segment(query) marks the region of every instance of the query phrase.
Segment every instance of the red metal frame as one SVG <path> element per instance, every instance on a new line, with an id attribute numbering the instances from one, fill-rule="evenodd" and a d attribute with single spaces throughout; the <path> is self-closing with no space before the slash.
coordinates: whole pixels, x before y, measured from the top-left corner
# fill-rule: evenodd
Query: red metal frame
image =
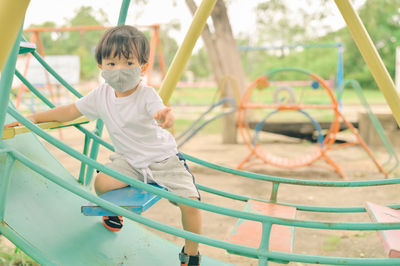
<path id="1" fill-rule="evenodd" d="M 254 157 L 259 159 L 263 162 L 281 168 L 295 168 L 312 165 L 315 161 L 322 159 L 336 171 L 343 179 L 348 179 L 341 169 L 327 153 L 330 150 L 351 145 L 361 145 L 367 153 L 381 173 L 387 178 L 388 174 L 377 160 L 371 151 L 352 124 L 346 120 L 344 116 L 339 110 L 337 101 L 332 91 L 333 91 L 323 79 L 315 74 L 310 74 L 311 78 L 319 82 L 329 96 L 331 104 L 327 105 L 287 104 L 264 104 L 250 103 L 251 94 L 255 88 L 264 89 L 269 86 L 268 76 L 262 76 L 255 80 L 245 91 L 241 99 L 238 111 L 238 127 L 245 144 L 249 148 L 250 152 L 237 166 L 238 169 L 245 169 L 255 164 L 251 162 Z M 307 109 L 332 109 L 334 116 L 329 131 L 323 141 L 323 145 L 318 144 L 316 152 L 304 155 L 300 158 L 291 159 L 278 157 L 264 150 L 258 145 L 253 145 L 251 142 L 252 138 L 249 125 L 246 116 L 246 111 L 252 109 L 274 109 L 279 111 Z M 353 143 L 347 143 L 333 146 L 336 140 L 336 135 L 340 129 L 340 121 L 341 119 L 355 136 L 357 141 Z"/>

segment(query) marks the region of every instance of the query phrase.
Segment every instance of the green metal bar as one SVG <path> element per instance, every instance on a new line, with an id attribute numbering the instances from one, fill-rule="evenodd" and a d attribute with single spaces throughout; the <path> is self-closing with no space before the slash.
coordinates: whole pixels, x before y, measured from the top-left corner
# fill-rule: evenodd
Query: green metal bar
<path id="1" fill-rule="evenodd" d="M 42 265 L 47 265 L 51 266 L 52 265 L 56 266 L 56 263 L 53 262 L 48 259 L 47 258 L 42 252 L 34 247 L 26 240 L 8 225 L 6 223 L 2 222 L 0 224 L 0 233 L 6 237 L 9 240 L 16 246 L 19 248 L 30 257 L 41 264 Z"/>
<path id="2" fill-rule="evenodd" d="M 53 108 L 56 106 L 52 103 L 42 94 L 25 78 L 23 76 L 20 72 L 16 70 L 15 73 L 16 75 L 34 94 L 36 96 L 44 102 L 48 107 Z M 86 135 L 93 139 L 98 143 L 102 145 L 108 149 L 112 151 L 114 151 L 114 150 L 113 146 L 102 139 L 88 130 L 79 125 L 75 125 L 76 128 Z"/>
<path id="3" fill-rule="evenodd" d="M 15 158 L 47 178 L 74 193 L 111 211 L 128 218 L 161 231 L 170 233 L 187 239 L 237 252 L 246 256 L 253 257 L 265 256 L 271 259 L 278 260 L 287 260 L 303 262 L 319 263 L 345 265 L 353 264 L 376 265 L 397 265 L 394 263 L 400 263 L 400 259 L 368 259 L 346 258 L 309 256 L 276 252 L 263 252 L 247 247 L 224 242 L 188 232 L 156 222 L 147 219 L 103 200 L 92 194 L 81 187 L 65 181 L 28 159 L 17 151 L 12 151 Z M 198 208 L 234 217 L 264 222 L 270 222 L 274 224 L 278 224 L 311 228 L 339 230 L 385 230 L 400 229 L 400 223 L 376 224 L 378 223 L 327 223 L 308 221 L 299 221 L 291 219 L 282 219 L 234 210 L 180 197 L 170 192 L 158 189 L 137 180 L 132 179 L 127 176 L 121 174 L 114 170 L 104 166 L 93 160 L 83 155 L 59 141 L 39 128 L 21 115 L 15 110 L 11 108 L 9 113 L 24 124 L 34 132 L 51 143 L 72 156 L 82 161 L 95 167 L 101 171 L 126 183 L 170 200 Z"/>
<path id="4" fill-rule="evenodd" d="M 178 82 L 188 61 L 193 49 L 196 42 L 199 37 L 214 6 L 217 0 L 203 0 L 199 6 L 195 14 L 194 14 L 192 22 L 185 37 L 176 54 L 173 60 L 161 85 L 159 93 L 165 104 L 167 105 L 174 89 Z"/>
<path id="5" fill-rule="evenodd" d="M 76 90 L 64 79 L 42 58 L 36 51 L 33 51 L 32 54 L 45 69 L 58 81 L 73 94 L 80 99 L 82 96 L 83 95 Z M 27 42 L 27 40 L 22 36 L 23 41 Z"/>
<path id="6" fill-rule="evenodd" d="M 215 195 L 223 196 L 223 197 L 246 202 L 250 199 L 254 199 L 253 198 L 246 196 L 244 196 L 220 190 L 206 186 L 196 183 L 197 188 L 208 193 L 211 193 Z M 263 201 L 262 199 L 261 201 Z"/>
<path id="7" fill-rule="evenodd" d="M 15 158 L 25 165 L 52 181 L 75 194 L 84 198 L 106 209 L 140 223 L 158 230 L 201 243 L 237 252 L 244 256 L 255 257 L 267 257 L 274 260 L 289 261 L 323 264 L 348 265 L 399 265 L 400 259 L 351 258 L 333 257 L 327 257 L 298 254 L 294 254 L 282 252 L 268 251 L 267 252 L 248 247 L 206 237 L 189 232 L 151 220 L 122 208 L 100 198 L 80 186 L 72 184 L 60 178 L 29 159 L 17 151 L 12 151 Z M 100 165 L 104 169 L 99 169 L 112 176 L 125 178 L 116 171 Z M 380 230 L 379 228 L 385 225 L 372 223 L 373 230 Z M 160 194 L 173 194 L 169 192 L 155 188 Z M 200 202 L 175 196 L 177 198 L 181 198 L 180 201 L 184 200 L 198 203 Z M 140 183 L 145 186 L 152 187 L 137 180 L 130 179 Z M 130 184 L 135 182 L 126 182 Z M 271 218 L 271 223 L 274 223 Z"/>
<path id="8" fill-rule="evenodd" d="M 33 86 L 18 70 L 15 70 L 15 74 L 20 80 L 23 84 L 27 86 L 30 91 L 43 102 L 48 106 L 51 108 L 53 108 L 56 106 L 50 101 Z"/>
<path id="9" fill-rule="evenodd" d="M 92 143 L 92 146 L 90 154 L 90 158 L 94 160 L 96 160 L 98 155 L 99 149 L 99 143 L 96 141 Z M 89 185 L 93 179 L 94 169 L 91 165 L 88 165 L 86 175 L 85 181 L 85 185 Z M 104 123 L 101 119 L 98 119 L 96 123 L 96 128 L 94 132 L 94 135 L 98 136 L 100 139 L 103 131 Z"/>
<path id="10" fill-rule="evenodd" d="M 80 174 L 79 175 L 78 182 L 81 184 L 85 184 L 85 176 L 86 164 L 83 162 L 81 162 Z M 85 134 L 84 146 L 83 153 L 85 155 L 89 154 L 88 153 L 91 139 L 88 135 Z"/>
<path id="11" fill-rule="evenodd" d="M 13 157 L 9 154 L 7 154 L 6 160 L 4 168 L 2 175 L 3 175 L 0 180 L 0 222 L 4 222 L 4 217 L 6 205 L 8 191 L 10 178 L 11 171 L 15 161 L 14 157 Z"/>
<path id="12" fill-rule="evenodd" d="M 263 257 L 261 257 L 260 259 L 259 257 L 259 261 L 258 265 L 261 266 L 268 266 L 268 259 Z"/>
<path id="13" fill-rule="evenodd" d="M 118 25 L 124 25 L 126 21 L 127 13 L 129 8 L 130 0 L 123 0 L 120 10 L 118 21 Z"/>
<path id="14" fill-rule="evenodd" d="M 258 256 L 256 249 L 230 243 L 229 242 L 212 239 L 204 236 L 195 234 L 190 232 L 160 223 L 144 217 L 107 201 L 90 192 L 80 185 L 74 184 L 60 178 L 55 174 L 49 171 L 17 151 L 15 150 L 11 152 L 15 158 L 20 162 L 49 180 L 79 196 L 104 208 L 118 214 L 145 225 L 167 233 L 171 233 L 175 235 L 195 241 L 226 249 L 237 251 L 240 249 L 241 251 L 254 256 Z M 114 170 L 105 167 L 95 162 L 94 163 L 98 164 L 99 169 L 112 176 L 125 177 Z M 182 198 L 171 193 L 151 186 L 142 182 L 138 181 L 142 185 L 152 188 L 156 192 L 164 191 L 171 195 L 176 199 Z M 127 181 L 132 178 L 125 176 Z M 187 200 L 197 202 L 189 199 L 184 199 Z"/>
<path id="15" fill-rule="evenodd" d="M 36 96 L 44 102 L 48 107 L 53 108 L 56 106 L 52 103 L 31 84 L 20 72 L 16 70 L 15 73 L 16 75 L 34 94 Z M 114 149 L 112 145 L 106 142 L 102 139 L 88 130 L 84 128 L 79 125 L 75 125 L 75 127 L 86 135 L 93 139 L 98 143 L 102 145 L 108 149 L 112 151 L 114 151 Z"/>
<path id="16" fill-rule="evenodd" d="M 264 252 L 268 252 L 269 250 L 270 235 L 272 226 L 272 224 L 267 222 L 263 222 L 262 225 L 262 235 L 260 243 L 258 250 Z M 261 256 L 260 258 L 259 256 L 259 261 L 258 265 L 261 266 L 267 266 L 268 264 L 268 257 Z"/>
<path id="17" fill-rule="evenodd" d="M 4 126 L 7 109 L 13 78 L 13 76 L 19 51 L 19 46 L 21 37 L 22 27 L 21 27 L 20 31 L 15 41 L 12 49 L 1 73 L 0 86 L 0 136 L 4 135 L 3 134 L 3 126 Z M 0 140 L 1 143 L 1 137 Z"/>
<path id="18" fill-rule="evenodd" d="M 208 187 L 197 183 L 196 185 L 199 190 L 203 191 L 235 200 L 247 202 L 249 199 L 254 200 L 266 202 L 271 202 L 283 205 L 294 207 L 300 211 L 322 212 L 337 213 L 361 213 L 366 212 L 365 207 L 361 206 L 346 207 L 324 206 L 316 206 L 287 203 L 281 202 L 262 199 L 259 198 L 240 195 L 229 192 L 223 191 L 213 188 Z M 400 204 L 391 204 L 385 206 L 395 209 L 400 209 Z"/>
<path id="19" fill-rule="evenodd" d="M 277 201 L 277 197 L 279 185 L 281 183 L 273 182 L 272 183 L 272 190 L 270 198 L 270 201 L 275 202 Z"/>
<path id="20" fill-rule="evenodd" d="M 232 174 L 246 177 L 258 180 L 261 180 L 286 184 L 309 186 L 336 187 L 353 187 L 376 186 L 387 185 L 400 184 L 400 178 L 396 178 L 375 180 L 353 181 L 336 181 L 314 180 L 301 180 L 293 178 L 284 178 L 275 176 L 265 175 L 234 169 L 216 164 L 194 157 L 187 154 L 182 153 L 185 159 L 212 169 Z"/>
<path id="21" fill-rule="evenodd" d="M 0 147 L 0 154 L 7 153 L 11 151 L 11 149 L 7 147 L 3 148 L 4 147 Z"/>
<path id="22" fill-rule="evenodd" d="M 49 65 L 47 63 L 35 50 L 34 52 L 32 52 L 33 55 L 44 68 L 65 87 L 73 94 L 80 99 L 82 96 L 83 95 L 76 90 L 65 80 Z"/>
<path id="23" fill-rule="evenodd" d="M 96 135 L 84 128 L 80 126 L 76 126 L 79 130 L 86 134 L 96 142 L 100 144 L 111 151 L 115 151 L 114 147 L 109 143 L 104 140 L 100 137 Z"/>
<path id="24" fill-rule="evenodd" d="M 385 230 L 400 229 L 400 223 L 388 223 L 384 224 L 370 223 L 329 223 L 310 221 L 306 221 L 291 219 L 286 219 L 239 211 L 202 202 L 178 196 L 170 192 L 159 189 L 152 186 L 131 178 L 103 165 L 71 148 L 54 137 L 44 131 L 27 119 L 25 118 L 14 109 L 10 108 L 9 113 L 35 133 L 53 145 L 54 145 L 73 157 L 88 164 L 102 172 L 132 186 L 160 196 L 174 202 L 180 203 L 197 208 L 233 217 L 262 222 L 270 222 L 274 224 L 278 224 L 292 226 L 296 226 L 308 228 L 340 230 Z M 29 161 L 29 166 L 33 169 L 38 169 L 39 166 Z M 13 152 L 15 157 L 17 153 Z M 21 159 L 16 157 L 16 158 L 21 161 Z M 115 209 L 110 210 L 114 212 Z"/>
<path id="25" fill-rule="evenodd" d="M 343 92 L 346 85 L 350 84 L 358 96 L 362 104 L 366 110 L 369 117 L 373 125 L 385 148 L 389 155 L 388 159 L 383 165 L 389 164 L 392 158 L 395 160 L 395 164 L 387 171 L 390 173 L 398 167 L 399 163 L 399 159 L 390 141 L 387 137 L 383 128 L 380 122 L 372 111 L 362 91 L 362 88 L 356 80 L 347 80 L 343 82 L 340 92 Z"/>

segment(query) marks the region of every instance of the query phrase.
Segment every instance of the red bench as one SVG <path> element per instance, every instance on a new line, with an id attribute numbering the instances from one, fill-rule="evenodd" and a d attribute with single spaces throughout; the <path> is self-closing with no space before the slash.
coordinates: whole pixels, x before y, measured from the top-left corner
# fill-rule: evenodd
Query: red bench
<path id="1" fill-rule="evenodd" d="M 373 221 L 380 223 L 391 223 L 400 222 L 400 210 L 396 210 L 388 207 L 376 204 L 370 202 L 366 202 L 366 209 L 369 215 Z M 378 232 L 384 243 L 385 249 L 389 257 L 395 258 L 400 257 L 400 230 L 383 230 Z"/>
<path id="2" fill-rule="evenodd" d="M 260 244 L 262 236 L 262 223 L 255 221 L 239 219 L 232 232 L 229 238 L 229 242 L 242 245 L 258 248 Z M 246 205 L 244 211 L 281 218 L 295 219 L 296 211 L 295 207 L 253 200 L 249 200 Z M 294 227 L 274 224 L 272 226 L 270 234 L 269 249 L 273 251 L 286 252 L 292 252 L 293 248 Z M 235 253 L 230 251 L 228 251 L 228 252 Z"/>

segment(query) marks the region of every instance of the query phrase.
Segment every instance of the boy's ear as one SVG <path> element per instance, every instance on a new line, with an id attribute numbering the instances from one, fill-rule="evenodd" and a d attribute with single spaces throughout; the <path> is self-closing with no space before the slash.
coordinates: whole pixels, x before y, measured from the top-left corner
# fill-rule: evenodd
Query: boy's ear
<path id="1" fill-rule="evenodd" d="M 97 64 L 97 66 L 101 69 L 102 69 L 102 65 L 101 64 Z"/>
<path id="2" fill-rule="evenodd" d="M 141 73 L 142 75 L 146 73 L 147 69 L 148 69 L 149 63 L 147 63 L 141 66 Z"/>

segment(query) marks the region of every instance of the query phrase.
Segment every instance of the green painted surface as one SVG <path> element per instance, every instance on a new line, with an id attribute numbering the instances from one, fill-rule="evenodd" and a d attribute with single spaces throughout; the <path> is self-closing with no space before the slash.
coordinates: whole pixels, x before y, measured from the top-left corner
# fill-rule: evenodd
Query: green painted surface
<path id="1" fill-rule="evenodd" d="M 5 211 L 5 222 L 48 260 L 57 265 L 178 265 L 178 257 L 181 247 L 174 244 L 148 231 L 140 225 L 125 218 L 123 229 L 117 233 L 111 232 L 104 228 L 100 217 L 88 217 L 81 214 L 80 207 L 87 201 L 53 183 L 24 166 L 20 162 L 16 162 L 11 172 L 11 176 Z M 81 186 L 77 181 L 47 150 L 33 133 L 23 134 L 5 142 L 50 171 L 58 173 L 59 177 L 77 186 Z M 202 265 L 230 265 L 210 258 L 204 257 Z M 0 154 L 0 173 L 4 172 L 6 155 Z"/>

